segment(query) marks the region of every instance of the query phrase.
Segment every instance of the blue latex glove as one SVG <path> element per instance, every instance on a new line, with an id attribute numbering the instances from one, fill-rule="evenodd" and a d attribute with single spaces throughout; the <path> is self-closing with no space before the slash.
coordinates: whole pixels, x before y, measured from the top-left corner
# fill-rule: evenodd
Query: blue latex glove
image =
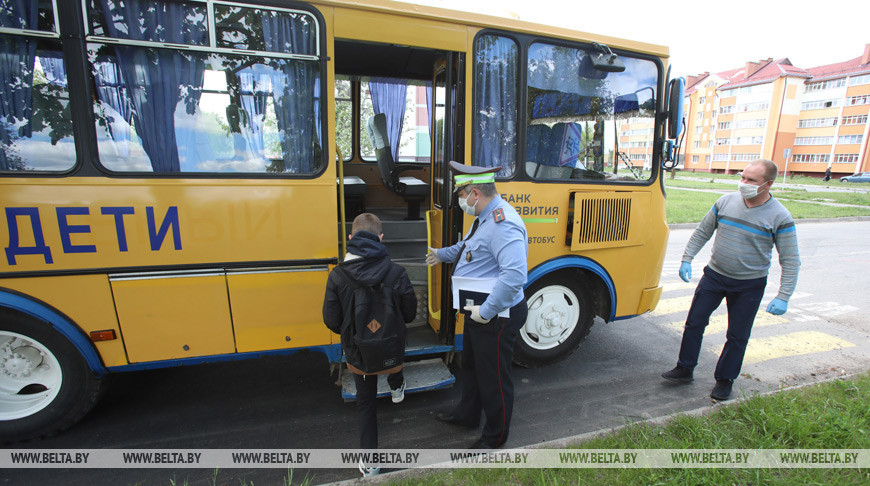
<path id="1" fill-rule="evenodd" d="M 778 298 L 774 298 L 768 306 L 767 308 L 767 312 L 776 315 L 780 315 L 784 314 L 787 310 L 788 302 Z"/>
<path id="2" fill-rule="evenodd" d="M 682 262 L 682 263 L 679 269 L 679 275 L 681 279 L 685 282 L 689 282 L 691 280 L 692 270 L 690 262 Z"/>

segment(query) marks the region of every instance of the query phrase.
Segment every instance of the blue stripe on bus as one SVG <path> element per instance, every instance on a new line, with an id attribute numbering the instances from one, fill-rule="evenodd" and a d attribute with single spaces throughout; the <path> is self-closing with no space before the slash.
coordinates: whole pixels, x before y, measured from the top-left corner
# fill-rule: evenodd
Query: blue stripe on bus
<path id="1" fill-rule="evenodd" d="M 608 321 L 613 321 L 616 317 L 616 305 L 617 297 L 614 284 L 607 271 L 600 265 L 596 262 L 586 257 L 574 256 L 557 257 L 536 267 L 528 274 L 528 278 L 525 287 L 527 288 L 534 282 L 552 272 L 566 268 L 580 268 L 589 270 L 600 277 L 607 287 L 609 292 L 611 305 L 610 314 Z"/>
<path id="2" fill-rule="evenodd" d="M 206 356 L 148 362 L 108 367 L 110 372 L 125 372 L 142 370 L 157 369 L 189 365 L 250 359 L 268 356 L 291 355 L 304 350 L 316 351 L 325 354 L 330 363 L 340 362 L 342 355 L 340 343 L 330 345 L 314 346 L 242 353 L 236 353 Z"/>

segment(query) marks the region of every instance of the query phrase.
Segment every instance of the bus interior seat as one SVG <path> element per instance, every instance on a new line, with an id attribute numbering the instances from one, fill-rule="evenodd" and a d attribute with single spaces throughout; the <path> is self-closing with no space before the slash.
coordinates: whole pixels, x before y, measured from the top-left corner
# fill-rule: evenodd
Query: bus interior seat
<path id="1" fill-rule="evenodd" d="M 544 124 L 536 124 L 528 126 L 527 135 L 527 156 L 526 169 L 529 176 L 541 179 L 561 179 L 570 177 L 573 167 L 559 164 L 559 158 L 562 153 L 565 134 L 567 129 L 567 123 L 557 123 L 552 128 Z"/>
<path id="2" fill-rule="evenodd" d="M 365 212 L 365 196 L 367 188 L 365 181 L 361 178 L 357 176 L 343 176 L 345 204 L 346 214 L 347 218 L 354 217 Z"/>
<path id="3" fill-rule="evenodd" d="M 424 168 L 416 165 L 399 165 L 394 162 L 390 147 L 385 114 L 379 113 L 370 117 L 367 122 L 367 130 L 372 145 L 375 149 L 378 166 L 382 181 L 389 190 L 403 197 L 408 206 L 406 220 L 420 220 L 420 204 L 429 194 L 429 187 L 428 183 L 417 178 L 408 176 L 400 177 L 401 173 L 410 170 L 420 170 Z"/>

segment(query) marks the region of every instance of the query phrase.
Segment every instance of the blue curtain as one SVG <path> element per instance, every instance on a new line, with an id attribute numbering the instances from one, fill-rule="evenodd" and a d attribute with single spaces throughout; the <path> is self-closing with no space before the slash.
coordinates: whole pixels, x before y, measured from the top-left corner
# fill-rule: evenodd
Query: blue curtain
<path id="1" fill-rule="evenodd" d="M 129 142 L 131 138 L 132 109 L 125 85 L 121 76 L 117 63 L 111 62 L 98 62 L 93 64 L 94 68 L 94 77 L 96 85 L 97 96 L 101 103 L 110 107 L 119 115 L 119 121 L 113 117 L 108 119 L 107 128 L 109 135 L 115 143 L 115 148 L 119 155 L 125 156 L 129 155 Z"/>
<path id="2" fill-rule="evenodd" d="M 272 64 L 278 72 L 271 80 L 273 88 L 272 92 L 283 155 L 284 171 L 294 173 L 313 173 L 320 169 L 321 159 L 318 154 L 320 128 L 319 107 L 315 100 L 315 96 L 319 96 L 319 68 L 317 62 L 301 60 L 271 60 Z M 308 24 L 296 22 L 292 17 L 268 12 L 262 15 L 264 40 L 267 50 L 277 52 L 305 52 L 316 39 Z"/>
<path id="3" fill-rule="evenodd" d="M 201 95 L 205 66 L 201 55 L 168 49 L 155 49 L 127 46 L 116 46 L 115 51 L 122 78 L 132 105 L 132 119 L 154 172 L 180 172 L 179 146 L 193 153 L 191 131 L 185 128 L 180 135 L 176 133 L 175 112 L 179 102 L 185 103 L 187 115 L 194 115 Z M 138 40 L 152 40 L 179 44 L 208 45 L 207 23 L 205 18 L 191 18 L 185 5 L 167 3 L 155 4 L 150 0 L 126 0 L 122 3 L 109 0 L 101 0 L 103 13 L 107 16 L 104 23 L 108 36 Z"/>
<path id="4" fill-rule="evenodd" d="M 517 123 L 517 94 L 518 48 L 512 40 L 495 36 L 480 36 L 476 46 L 474 72 L 474 83 L 477 88 L 477 95 L 474 101 L 472 134 L 473 142 L 472 165 L 488 167 L 501 166 L 498 177 L 510 177 L 516 169 Z"/>
<path id="5" fill-rule="evenodd" d="M 35 39 L 25 39 L 13 36 L 4 35 L 0 37 L 0 170 L 24 170 L 24 162 L 12 155 L 9 149 L 15 139 L 31 136 L 32 98 L 32 88 L 37 46 Z M 37 0 L 8 0 L 3 3 L 5 7 L 0 12 L 0 26 L 12 28 L 34 28 L 37 24 Z"/>
<path id="6" fill-rule="evenodd" d="M 368 82 L 375 114 L 384 113 L 386 117 L 387 128 L 393 160 L 398 163 L 399 149 L 406 105 L 407 81 L 387 78 L 373 78 Z"/>
<path id="7" fill-rule="evenodd" d="M 63 55 L 61 52 L 41 52 L 39 58 L 40 64 L 46 76 L 48 82 L 55 85 L 65 87 L 67 86 L 67 77 L 64 66 Z"/>
<path id="8" fill-rule="evenodd" d="M 271 76 L 267 73 L 261 73 L 255 65 L 254 68 L 247 68 L 236 74 L 239 79 L 241 94 L 241 104 L 248 116 L 247 122 L 250 135 L 248 139 L 251 150 L 255 156 L 263 156 L 264 147 L 263 128 L 268 98 L 271 94 Z"/>

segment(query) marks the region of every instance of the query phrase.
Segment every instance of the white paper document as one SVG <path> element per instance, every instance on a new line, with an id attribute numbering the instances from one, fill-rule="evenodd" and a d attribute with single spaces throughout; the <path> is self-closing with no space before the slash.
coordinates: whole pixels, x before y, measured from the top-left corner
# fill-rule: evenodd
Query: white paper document
<path id="1" fill-rule="evenodd" d="M 494 287 L 497 282 L 497 278 L 488 278 L 458 277 L 454 276 L 452 279 L 452 287 L 454 308 L 460 310 L 467 304 L 460 301 L 459 294 L 460 290 L 489 294 L 493 291 Z M 510 317 L 509 308 L 498 313 L 498 317 Z"/>

